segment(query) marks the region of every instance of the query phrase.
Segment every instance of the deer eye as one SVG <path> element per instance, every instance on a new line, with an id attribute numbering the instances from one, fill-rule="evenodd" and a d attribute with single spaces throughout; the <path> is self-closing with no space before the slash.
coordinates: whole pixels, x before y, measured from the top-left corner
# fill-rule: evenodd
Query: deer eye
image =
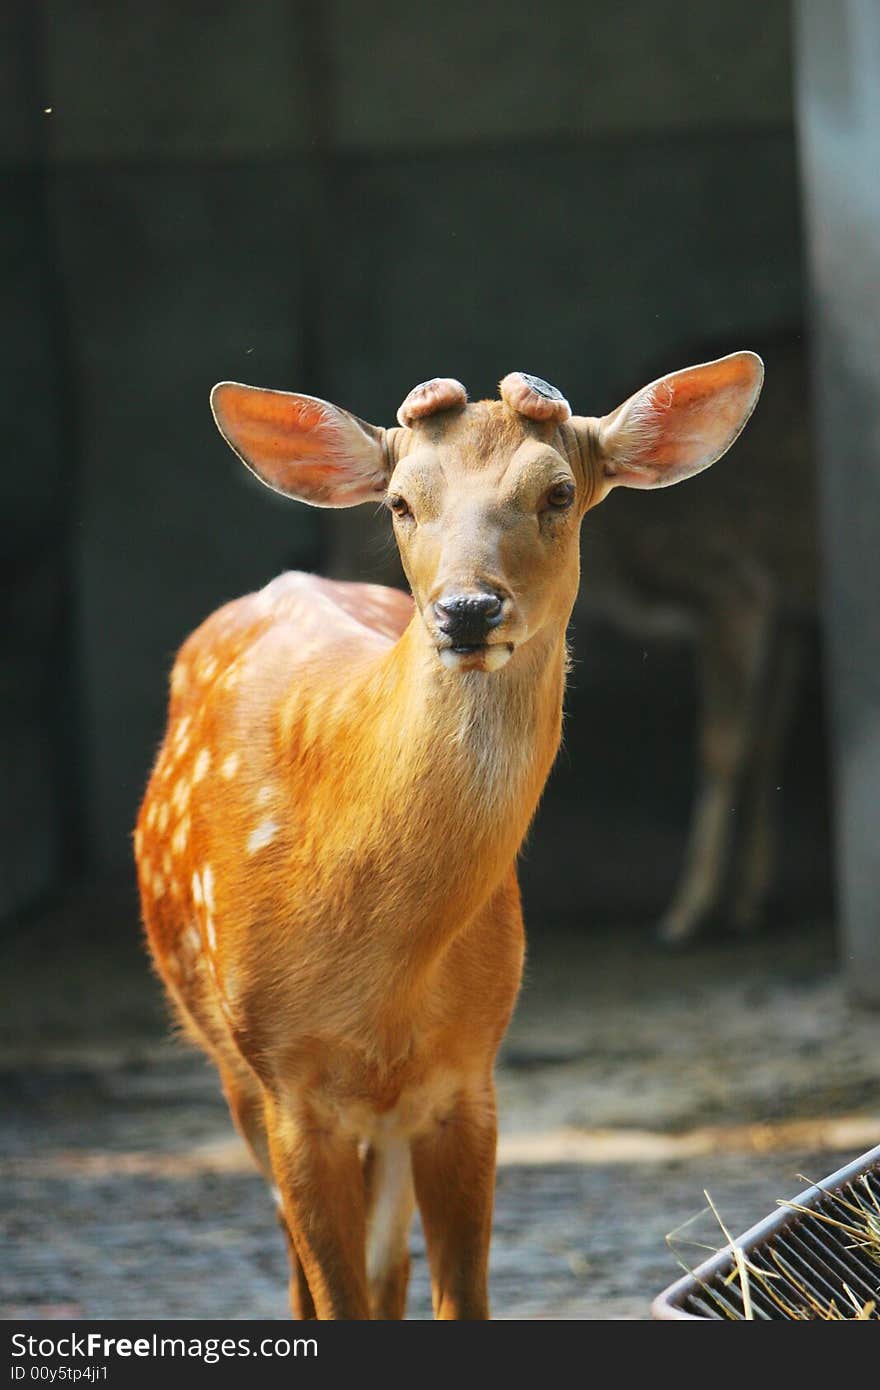
<path id="1" fill-rule="evenodd" d="M 412 516 L 411 510 L 405 499 L 400 494 L 395 494 L 389 496 L 387 505 L 394 515 L 402 518 Z"/>
<path id="2" fill-rule="evenodd" d="M 550 509 L 558 511 L 564 510 L 571 506 L 575 496 L 575 487 L 573 483 L 566 481 L 562 481 L 552 486 L 546 496 L 546 503 Z"/>

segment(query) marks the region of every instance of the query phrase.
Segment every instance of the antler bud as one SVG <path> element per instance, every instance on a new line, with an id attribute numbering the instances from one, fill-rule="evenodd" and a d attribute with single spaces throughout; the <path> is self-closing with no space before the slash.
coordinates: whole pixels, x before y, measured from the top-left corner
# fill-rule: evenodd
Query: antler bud
<path id="1" fill-rule="evenodd" d="M 515 411 L 537 421 L 553 421 L 561 423 L 569 419 L 572 413 L 569 404 L 559 390 L 540 378 L 521 372 L 511 372 L 501 381 L 499 389 L 502 399 Z"/>
<path id="2" fill-rule="evenodd" d="M 459 381 L 451 378 L 433 378 L 418 385 L 409 392 L 397 412 L 397 419 L 400 425 L 406 427 L 411 426 L 414 421 L 431 415 L 437 412 L 466 404 L 467 400 L 467 391 Z"/>

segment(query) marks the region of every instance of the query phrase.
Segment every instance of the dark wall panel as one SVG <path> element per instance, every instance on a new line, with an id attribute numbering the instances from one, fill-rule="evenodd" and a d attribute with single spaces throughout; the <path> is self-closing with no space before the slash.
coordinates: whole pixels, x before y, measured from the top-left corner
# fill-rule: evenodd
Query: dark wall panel
<path id="1" fill-rule="evenodd" d="M 335 130 L 340 146 L 347 149 L 431 149 L 452 145 L 465 149 L 504 139 L 514 146 L 523 141 L 677 129 L 746 129 L 791 122 L 789 11 L 787 0 L 769 0 L 747 7 L 734 0 L 628 0 L 625 5 L 548 0 L 539 7 L 521 0 L 446 0 L 441 10 L 400 0 L 369 6 L 354 0 L 333 0 L 324 7 L 333 49 L 335 77 Z M 523 175 L 530 176 L 535 164 L 527 146 L 521 150 Z"/>
<path id="2" fill-rule="evenodd" d="M 176 645 L 215 605 L 265 581 L 278 569 L 313 557 L 313 533 L 303 510 L 284 504 L 243 470 L 215 430 L 207 401 L 212 383 L 228 377 L 283 385 L 303 370 L 296 351 L 298 317 L 297 168 L 285 166 L 113 170 L 71 169 L 58 175 L 53 199 L 74 329 L 82 472 L 76 541 L 90 835 L 101 863 L 126 861 L 132 818 L 161 727 L 167 676 Z"/>
<path id="3" fill-rule="evenodd" d="M 39 82 L 39 41 L 32 7 L 9 5 L 0 14 L 0 277 L 5 329 L 0 340 L 3 452 L 0 468 L 0 919 L 29 909 L 57 889 L 77 858 L 73 825 L 79 733 L 72 707 L 74 653 L 70 645 L 69 524 L 76 479 L 75 449 L 71 448 L 65 374 L 67 341 L 63 300 L 47 212 L 43 153 L 45 125 Z"/>
<path id="4" fill-rule="evenodd" d="M 676 345 L 707 335 L 731 334 L 731 348 L 742 346 L 741 334 L 798 319 L 801 293 L 796 175 L 791 134 L 782 132 L 717 136 L 646 137 L 623 146 L 612 142 L 537 151 L 526 167 L 516 150 L 339 161 L 331 192 L 330 244 L 325 253 L 324 355 L 330 385 L 344 403 L 387 424 L 410 385 L 433 375 L 451 374 L 463 380 L 473 395 L 494 394 L 499 377 L 518 367 L 558 383 L 579 410 L 589 413 L 610 408 L 623 380 L 667 352 L 673 369 Z"/>

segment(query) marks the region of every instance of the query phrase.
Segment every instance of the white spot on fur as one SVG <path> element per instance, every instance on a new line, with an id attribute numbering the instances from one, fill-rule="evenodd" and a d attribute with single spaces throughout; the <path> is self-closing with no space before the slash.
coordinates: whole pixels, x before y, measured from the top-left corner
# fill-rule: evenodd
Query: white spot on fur
<path id="1" fill-rule="evenodd" d="M 275 791 L 270 783 L 261 787 L 256 797 L 256 804 L 259 806 L 267 805 L 274 797 Z"/>
<path id="2" fill-rule="evenodd" d="M 216 933 L 213 918 L 210 912 L 206 913 L 205 926 L 206 935 L 209 948 L 212 952 L 216 949 Z"/>
<path id="3" fill-rule="evenodd" d="M 200 875 L 197 870 L 193 875 L 192 880 L 192 891 L 194 903 L 199 906 L 203 905 L 204 899 L 203 887 Z"/>
<path id="4" fill-rule="evenodd" d="M 189 836 L 190 824 L 190 820 L 189 816 L 183 816 L 174 832 L 171 843 L 173 853 L 178 854 L 182 853 L 186 845 Z"/>
<path id="5" fill-rule="evenodd" d="M 251 855 L 268 846 L 274 839 L 280 828 L 280 823 L 271 818 L 262 822 L 253 830 L 248 838 L 246 848 L 247 855 Z"/>
<path id="6" fill-rule="evenodd" d="M 240 757 L 238 753 L 232 753 L 225 758 L 220 769 L 220 774 L 223 779 L 227 780 L 231 780 L 236 774 L 240 764 Z"/>
<path id="7" fill-rule="evenodd" d="M 161 898 L 165 894 L 167 886 L 166 882 L 161 873 L 157 872 L 153 875 L 152 882 L 152 887 L 153 893 L 156 898 Z"/>
<path id="8" fill-rule="evenodd" d="M 186 949 L 189 954 L 194 957 L 200 952 L 201 946 L 201 938 L 197 928 L 194 924 L 190 924 L 185 930 L 181 938 L 181 943 Z"/>
<path id="9" fill-rule="evenodd" d="M 145 823 L 147 828 L 151 829 L 155 826 L 157 810 L 157 805 L 156 801 L 151 799 L 147 809 Z"/>
<path id="10" fill-rule="evenodd" d="M 171 804 L 178 813 L 182 812 L 185 808 L 190 796 L 190 786 L 188 782 L 185 778 L 181 778 L 175 785 L 171 797 Z"/>
<path id="11" fill-rule="evenodd" d="M 179 749 L 186 739 L 191 722 L 191 716 L 186 716 L 180 720 L 175 729 L 172 738 L 172 745 L 175 749 Z"/>
<path id="12" fill-rule="evenodd" d="M 170 851 L 166 850 L 163 854 L 162 863 L 163 870 L 166 876 L 170 876 L 172 872 L 172 860 Z"/>
<path id="13" fill-rule="evenodd" d="M 209 681 L 214 675 L 217 669 L 218 662 L 213 656 L 208 656 L 202 662 L 199 668 L 198 674 L 200 681 L 205 682 Z"/>
<path id="14" fill-rule="evenodd" d="M 214 876 L 213 871 L 209 865 L 205 865 L 202 872 L 202 885 L 205 905 L 210 913 L 215 912 L 214 887 Z"/>
<path id="15" fill-rule="evenodd" d="M 157 814 L 157 828 L 160 834 L 164 834 L 168 825 L 170 813 L 168 804 L 164 802 L 160 804 Z"/>
<path id="16" fill-rule="evenodd" d="M 211 761 L 211 755 L 210 750 L 206 748 L 202 748 L 199 753 L 195 762 L 193 773 L 193 783 L 198 784 L 206 775 L 209 769 Z"/>

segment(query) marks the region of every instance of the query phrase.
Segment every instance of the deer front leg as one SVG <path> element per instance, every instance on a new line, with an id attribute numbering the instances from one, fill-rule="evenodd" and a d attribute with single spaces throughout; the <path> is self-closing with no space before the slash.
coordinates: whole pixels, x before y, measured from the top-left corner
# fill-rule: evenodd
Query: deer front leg
<path id="1" fill-rule="evenodd" d="M 290 1270 L 289 1289 L 289 1298 L 293 1317 L 297 1320 L 315 1320 L 317 1316 L 315 1306 L 302 1263 L 299 1258 L 284 1212 L 279 1205 L 278 1222 L 283 1234 L 288 1252 Z"/>
<path id="2" fill-rule="evenodd" d="M 665 944 L 680 944 L 693 938 L 718 909 L 730 862 L 736 823 L 736 804 L 760 725 L 762 710 L 761 694 L 772 614 L 767 595 L 738 592 L 708 614 L 700 645 L 701 691 L 699 746 L 699 780 L 684 867 L 673 901 L 661 921 L 658 935 Z"/>
<path id="3" fill-rule="evenodd" d="M 248 1146 L 259 1170 L 269 1186 L 274 1188 L 274 1184 L 265 1119 L 265 1103 L 262 1089 L 256 1076 L 228 1050 L 216 1058 L 229 1108 L 235 1124 Z M 313 1320 L 316 1316 L 313 1300 L 278 1196 L 278 1220 L 287 1245 L 291 1271 L 289 1289 L 293 1316 L 299 1320 Z"/>
<path id="4" fill-rule="evenodd" d="M 434 1313 L 437 1319 L 479 1320 L 488 1318 L 488 1259 L 494 1195 L 497 1128 L 492 1081 L 475 1091 L 462 1094 L 452 1110 L 427 1133 L 413 1140 L 411 1153 L 416 1196 L 422 1217 L 431 1272 Z"/>
<path id="5" fill-rule="evenodd" d="M 320 1122 L 305 1106 L 271 1099 L 265 1107 L 272 1168 L 291 1242 L 292 1284 L 303 1285 L 319 1320 L 366 1320 L 371 1317 L 366 1274 L 366 1226 L 364 1181 L 356 1140 Z M 298 1258 L 300 1269 L 292 1260 Z"/>

